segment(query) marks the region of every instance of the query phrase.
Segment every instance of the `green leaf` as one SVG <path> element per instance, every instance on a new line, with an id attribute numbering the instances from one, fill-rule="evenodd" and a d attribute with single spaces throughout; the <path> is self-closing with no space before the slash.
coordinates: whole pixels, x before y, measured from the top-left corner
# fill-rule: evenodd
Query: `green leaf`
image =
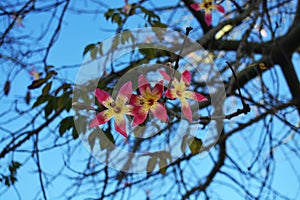
<path id="1" fill-rule="evenodd" d="M 33 105 L 32 108 L 34 108 L 48 101 L 50 96 L 51 95 L 47 95 L 43 96 L 39 96 Z"/>
<path id="2" fill-rule="evenodd" d="M 92 49 L 94 49 L 96 45 L 94 44 L 90 44 L 86 46 L 83 52 L 83 56 Z"/>
<path id="3" fill-rule="evenodd" d="M 69 101 L 71 93 L 71 90 L 70 92 L 66 92 L 64 93 L 60 96 L 56 98 L 57 100 L 56 99 L 57 103 L 57 109 L 59 110 L 67 107 L 66 106 L 66 105 Z"/>
<path id="4" fill-rule="evenodd" d="M 147 57 L 145 58 L 151 59 L 155 58 L 157 54 L 157 49 L 151 48 L 141 48 L 140 50 L 139 48 L 139 52 L 144 55 Z"/>
<path id="5" fill-rule="evenodd" d="M 79 135 L 75 126 L 74 124 L 72 132 L 72 136 L 74 140 L 78 138 L 79 136 Z"/>
<path id="6" fill-rule="evenodd" d="M 9 164 L 9 170 L 11 174 L 16 174 L 17 170 L 21 165 L 21 163 L 13 161 L 12 162 L 10 166 Z"/>
<path id="7" fill-rule="evenodd" d="M 14 184 L 17 180 L 17 178 L 16 177 L 11 175 L 10 177 L 10 181 L 11 185 L 15 185 Z"/>
<path id="8" fill-rule="evenodd" d="M 123 24 L 123 21 L 119 13 L 114 13 L 111 18 L 111 21 L 117 23 L 119 27 L 120 26 Z"/>
<path id="9" fill-rule="evenodd" d="M 65 132 L 73 127 L 73 132 L 74 130 L 74 120 L 73 116 L 71 116 L 64 118 L 60 123 L 59 132 L 61 137 L 62 135 L 63 137 L 63 135 Z"/>
<path id="10" fill-rule="evenodd" d="M 30 91 L 27 91 L 25 98 L 25 101 L 28 106 L 30 103 L 31 98 L 31 94 Z"/>
<path id="11" fill-rule="evenodd" d="M 78 134 L 85 134 L 87 129 L 88 124 L 87 119 L 86 117 L 81 115 L 77 115 L 77 119 L 76 117 L 75 122 Z"/>
<path id="12" fill-rule="evenodd" d="M 66 102 L 65 103 L 65 108 L 68 113 L 71 109 L 72 107 L 72 98 L 68 98 Z"/>
<path id="13" fill-rule="evenodd" d="M 200 152 L 202 145 L 202 140 L 195 137 L 191 137 L 188 139 L 189 149 L 190 149 L 192 154 L 196 154 Z"/>
<path id="14" fill-rule="evenodd" d="M 53 97 L 49 99 L 47 104 L 44 109 L 44 113 L 46 118 L 54 111 L 56 107 L 56 103 L 55 98 L 53 98 Z"/>
<path id="15" fill-rule="evenodd" d="M 49 84 L 48 82 L 42 90 L 42 95 L 48 95 L 52 85 L 52 82 L 49 82 Z"/>
<path id="16" fill-rule="evenodd" d="M 103 56 L 103 46 L 102 42 L 98 42 L 98 51 L 99 55 Z"/>
<path id="17" fill-rule="evenodd" d="M 47 80 L 43 78 L 41 79 L 35 80 L 31 83 L 32 84 L 28 86 L 28 89 L 35 89 L 41 87 Z"/>
<path id="18" fill-rule="evenodd" d="M 121 43 L 124 44 L 127 42 L 129 42 L 131 39 L 132 43 L 135 39 L 135 38 L 131 32 L 131 31 L 126 30 L 122 33 L 121 38 Z"/>
<path id="19" fill-rule="evenodd" d="M 116 49 L 117 48 L 119 44 L 119 39 L 120 41 L 119 36 L 120 35 L 116 35 L 113 40 L 112 49 Z"/>
<path id="20" fill-rule="evenodd" d="M 106 19 L 107 21 L 115 11 L 114 9 L 108 9 L 108 10 L 104 15 Z"/>
<path id="21" fill-rule="evenodd" d="M 182 137 L 181 148 L 182 153 L 185 153 L 187 144 L 187 141 L 188 135 L 185 135 Z"/>
<path id="22" fill-rule="evenodd" d="M 147 165 L 146 170 L 148 173 L 153 172 L 154 169 L 156 165 L 157 161 L 157 157 L 156 156 L 152 156 L 154 157 L 151 157 L 148 161 Z"/>
<path id="23" fill-rule="evenodd" d="M 4 176 L 5 181 L 4 182 L 5 185 L 9 187 L 10 185 L 10 181 L 8 176 Z"/>
<path id="24" fill-rule="evenodd" d="M 9 93 L 11 86 L 10 88 L 11 85 L 9 80 L 7 80 L 4 86 L 3 91 L 4 89 L 4 94 L 7 96 Z"/>
<path id="25" fill-rule="evenodd" d="M 90 55 L 91 59 L 92 57 L 92 60 L 96 59 L 98 48 L 96 47 L 92 49 L 91 48 Z"/>
<path id="26" fill-rule="evenodd" d="M 161 157 L 159 161 L 160 173 L 163 175 L 167 174 L 166 173 L 167 167 L 167 163 L 166 159 L 162 158 Z"/>
<path id="27" fill-rule="evenodd" d="M 93 150 L 95 143 L 95 141 L 97 137 L 98 132 L 96 128 L 95 130 L 92 131 L 88 137 L 88 141 L 91 148 L 91 150 Z"/>
<path id="28" fill-rule="evenodd" d="M 102 132 L 98 133 L 99 135 L 99 139 L 100 147 L 102 150 L 105 149 L 110 149 L 114 146 L 115 142 L 115 141 L 112 134 L 108 131 L 105 131 L 103 135 Z"/>

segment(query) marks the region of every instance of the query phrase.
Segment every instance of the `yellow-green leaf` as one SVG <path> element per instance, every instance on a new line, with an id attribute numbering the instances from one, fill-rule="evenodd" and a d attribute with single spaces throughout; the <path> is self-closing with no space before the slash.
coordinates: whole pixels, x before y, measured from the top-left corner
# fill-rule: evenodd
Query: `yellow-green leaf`
<path id="1" fill-rule="evenodd" d="M 196 154 L 200 152 L 202 145 L 202 140 L 195 137 L 190 137 L 188 140 L 189 149 L 190 149 L 192 154 Z"/>

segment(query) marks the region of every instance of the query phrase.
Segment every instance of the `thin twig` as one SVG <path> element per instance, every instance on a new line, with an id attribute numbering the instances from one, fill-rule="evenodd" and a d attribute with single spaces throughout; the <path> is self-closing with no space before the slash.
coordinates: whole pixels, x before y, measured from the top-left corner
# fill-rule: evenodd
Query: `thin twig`
<path id="1" fill-rule="evenodd" d="M 246 103 L 241 93 L 241 92 L 238 80 L 235 72 L 233 68 L 229 62 L 227 61 L 226 60 L 227 65 L 228 65 L 232 72 L 237 86 L 238 92 L 238 94 L 241 100 L 243 107 L 242 109 L 238 109 L 234 112 L 227 115 L 215 116 L 213 116 L 199 117 L 199 123 L 203 124 L 204 126 L 210 122 L 212 120 L 226 119 L 230 119 L 237 116 L 241 114 L 248 114 L 246 113 L 250 112 L 250 108 L 249 104 Z"/>

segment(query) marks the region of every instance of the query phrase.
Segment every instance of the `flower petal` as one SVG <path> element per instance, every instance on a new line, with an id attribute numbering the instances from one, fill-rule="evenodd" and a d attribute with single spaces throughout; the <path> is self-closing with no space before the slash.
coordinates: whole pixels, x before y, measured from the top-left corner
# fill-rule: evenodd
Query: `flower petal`
<path id="1" fill-rule="evenodd" d="M 135 126 L 140 124 L 144 122 L 147 117 L 148 112 L 149 111 L 143 108 L 145 107 L 135 107 L 134 110 L 134 118 L 132 126 Z"/>
<path id="2" fill-rule="evenodd" d="M 130 105 L 135 106 L 133 107 L 140 106 L 141 106 L 140 96 L 135 94 L 132 94 L 131 98 L 130 99 Z"/>
<path id="3" fill-rule="evenodd" d="M 153 89 L 152 92 L 152 96 L 153 96 L 158 99 L 159 99 L 161 98 L 164 86 L 163 84 L 163 80 L 162 80 L 157 83 L 156 84 Z"/>
<path id="4" fill-rule="evenodd" d="M 159 71 L 165 80 L 170 81 L 170 76 L 163 70 L 159 70 Z"/>
<path id="5" fill-rule="evenodd" d="M 206 11 L 205 16 L 205 21 L 208 26 L 210 26 L 212 21 L 212 17 L 211 13 L 207 13 Z"/>
<path id="6" fill-rule="evenodd" d="M 114 101 L 108 92 L 102 90 L 98 88 L 97 88 L 94 93 L 94 94 L 99 102 L 107 108 L 109 108 L 111 103 Z"/>
<path id="7" fill-rule="evenodd" d="M 125 137 L 127 138 L 128 137 L 126 131 L 126 122 L 124 116 L 121 114 L 115 116 L 114 124 L 116 131 L 120 133 Z"/>
<path id="8" fill-rule="evenodd" d="M 135 115 L 133 113 L 134 107 L 131 105 L 123 105 L 122 109 L 122 113 L 124 114 L 131 115 Z"/>
<path id="9" fill-rule="evenodd" d="M 161 120 L 166 122 L 168 119 L 168 117 L 167 112 L 165 108 L 161 103 L 157 102 L 152 106 L 151 106 L 150 110 L 155 117 Z"/>
<path id="10" fill-rule="evenodd" d="M 129 81 L 125 83 L 120 89 L 118 93 L 118 97 L 120 95 L 127 97 L 129 99 L 131 95 L 133 90 L 132 89 L 132 83 L 133 82 Z"/>
<path id="11" fill-rule="evenodd" d="M 221 5 L 215 5 L 217 10 L 222 13 L 225 13 L 225 10 L 223 6 Z"/>
<path id="12" fill-rule="evenodd" d="M 150 92 L 150 85 L 147 79 L 142 75 L 140 75 L 138 80 L 138 84 L 139 90 L 141 94 L 147 93 L 146 91 Z"/>
<path id="13" fill-rule="evenodd" d="M 189 71 L 187 70 L 186 70 L 182 73 L 181 80 L 188 84 L 190 84 L 191 79 L 191 75 Z"/>
<path id="14" fill-rule="evenodd" d="M 173 89 L 167 89 L 167 92 L 166 90 L 165 95 L 167 98 L 174 99 L 178 97 L 176 93 L 175 89 L 171 88 Z"/>
<path id="15" fill-rule="evenodd" d="M 184 91 L 183 96 L 185 98 L 193 99 L 199 102 L 207 100 L 207 98 L 201 94 L 196 92 L 188 91 Z"/>
<path id="16" fill-rule="evenodd" d="M 109 110 L 104 110 L 106 111 L 103 111 L 97 114 L 90 124 L 89 127 L 89 128 L 93 128 L 94 127 L 105 123 L 110 120 L 113 116 L 113 112 Z"/>
<path id="17" fill-rule="evenodd" d="M 203 9 L 202 3 L 194 3 L 190 5 L 192 9 L 193 8 L 195 11 L 200 11 L 198 10 Z"/>
<path id="18" fill-rule="evenodd" d="M 183 114 L 184 114 L 189 121 L 192 122 L 192 112 L 189 104 L 187 100 L 183 99 L 181 99 L 182 109 Z"/>

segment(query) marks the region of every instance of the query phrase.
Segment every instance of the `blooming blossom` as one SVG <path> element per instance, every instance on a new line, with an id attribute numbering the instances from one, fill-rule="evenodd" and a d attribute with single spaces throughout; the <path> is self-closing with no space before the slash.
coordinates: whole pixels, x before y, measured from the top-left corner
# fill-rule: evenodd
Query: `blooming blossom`
<path id="1" fill-rule="evenodd" d="M 125 115 L 132 115 L 132 111 L 133 107 L 130 105 L 126 105 L 126 103 L 129 99 L 130 96 L 132 92 L 132 85 L 131 81 L 128 81 L 121 87 L 115 101 L 107 92 L 97 88 L 94 94 L 99 102 L 108 109 L 106 110 L 105 110 L 97 114 L 97 115 L 92 121 L 89 126 L 91 128 L 107 122 L 112 118 L 114 117 L 114 123 L 115 129 L 125 137 L 127 138 L 128 137 L 126 131 L 126 122 L 124 116 Z"/>
<path id="2" fill-rule="evenodd" d="M 148 112 L 151 111 L 152 114 L 157 118 L 163 121 L 167 121 L 168 119 L 167 112 L 164 106 L 160 103 L 157 101 L 161 98 L 163 90 L 163 81 L 158 82 L 154 87 L 152 91 L 151 90 L 150 85 L 147 80 L 143 75 L 140 75 L 138 81 L 138 87 L 141 95 L 137 95 L 133 94 L 130 100 L 130 104 L 134 106 L 134 115 L 133 126 L 139 125 L 140 124 L 144 122 L 147 117 Z"/>
<path id="3" fill-rule="evenodd" d="M 128 3 L 128 0 L 123 1 L 125 2 L 125 7 L 124 5 L 122 9 L 123 11 L 124 12 L 127 14 L 129 14 L 129 13 L 131 9 L 132 5 Z"/>
<path id="4" fill-rule="evenodd" d="M 40 78 L 40 74 L 36 71 L 35 67 L 33 66 L 31 70 L 28 72 L 33 78 L 33 80 L 38 80 Z"/>
<path id="5" fill-rule="evenodd" d="M 181 102 L 182 110 L 183 113 L 190 122 L 192 122 L 192 112 L 189 104 L 187 100 L 188 99 L 193 99 L 199 102 L 206 100 L 208 100 L 204 96 L 196 92 L 190 91 L 187 90 L 191 80 L 191 76 L 190 72 L 186 70 L 182 73 L 180 81 L 178 81 L 175 77 L 172 81 L 172 85 L 175 87 L 167 90 L 165 94 L 165 96 L 171 99 L 177 99 Z M 159 70 L 159 71 L 165 79 L 169 81 L 171 80 L 169 75 L 164 71 L 163 70 Z"/>
<path id="6" fill-rule="evenodd" d="M 195 3 L 191 4 L 191 6 L 194 10 L 198 11 L 200 10 L 204 10 L 205 12 L 205 21 L 208 26 L 210 26 L 212 21 L 212 17 L 211 12 L 213 10 L 217 10 L 222 13 L 226 12 L 225 11 L 224 7 L 221 5 L 211 3 L 214 1 L 212 0 L 203 0 L 203 2 L 201 3 Z"/>

